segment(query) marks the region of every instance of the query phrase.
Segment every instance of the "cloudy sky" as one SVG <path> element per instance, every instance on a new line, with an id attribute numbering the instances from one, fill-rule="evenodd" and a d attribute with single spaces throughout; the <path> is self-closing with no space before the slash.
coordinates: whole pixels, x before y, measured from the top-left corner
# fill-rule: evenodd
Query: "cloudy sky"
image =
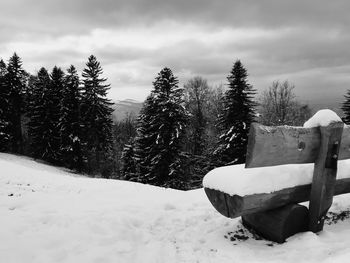
<path id="1" fill-rule="evenodd" d="M 161 68 L 166 66 L 171 68 L 182 84 L 194 76 L 203 76 L 211 85 L 225 84 L 227 75 L 236 59 L 240 59 L 249 72 L 249 82 L 259 91 L 266 89 L 273 80 L 288 80 L 296 85 L 295 92 L 301 100 L 312 103 L 342 102 L 344 93 L 350 88 L 350 1 L 344 0 L 254 0 L 123 0 L 0 0 L 0 55 L 5 61 L 15 51 L 22 57 L 25 69 L 34 74 L 42 65 L 50 69 L 55 65 L 66 68 L 72 63 L 79 69 L 83 68 L 88 56 L 93 53 L 102 64 L 105 76 L 112 85 L 110 97 L 117 100 L 129 98 L 139 100 L 145 99 L 152 87 L 152 82 Z"/>

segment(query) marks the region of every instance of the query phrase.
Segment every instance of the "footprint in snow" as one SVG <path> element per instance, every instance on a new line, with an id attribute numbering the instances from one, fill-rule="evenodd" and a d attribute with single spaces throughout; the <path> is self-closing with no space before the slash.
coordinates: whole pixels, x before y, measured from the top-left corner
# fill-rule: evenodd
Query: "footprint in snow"
<path id="1" fill-rule="evenodd" d="M 164 210 L 175 210 L 176 208 L 177 207 L 172 204 L 171 204 L 168 203 L 164 205 Z"/>

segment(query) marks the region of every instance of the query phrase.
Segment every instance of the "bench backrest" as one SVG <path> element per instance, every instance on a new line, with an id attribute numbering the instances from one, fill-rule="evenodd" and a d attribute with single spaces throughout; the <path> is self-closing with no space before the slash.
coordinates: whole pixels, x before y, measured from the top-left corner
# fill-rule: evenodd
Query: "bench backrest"
<path id="1" fill-rule="evenodd" d="M 310 196 L 310 204 L 309 208 L 310 214 L 310 220 L 309 227 L 311 231 L 316 232 L 322 230 L 325 216 L 332 203 L 334 192 L 334 187 L 336 183 L 337 161 L 350 158 L 350 128 L 346 126 L 341 122 L 334 122 L 325 127 L 320 127 L 308 128 L 283 126 L 277 127 L 270 127 L 257 124 L 252 124 L 250 131 L 248 142 L 246 162 L 246 168 L 291 164 L 315 163 Z"/>

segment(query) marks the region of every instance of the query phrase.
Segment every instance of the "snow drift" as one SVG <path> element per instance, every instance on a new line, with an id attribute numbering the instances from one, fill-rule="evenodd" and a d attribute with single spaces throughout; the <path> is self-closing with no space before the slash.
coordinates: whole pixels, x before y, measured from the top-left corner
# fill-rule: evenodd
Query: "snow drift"
<path id="1" fill-rule="evenodd" d="M 57 168 L 38 163 L 30 159 L 6 154 L 0 154 L 0 262 L 13 263 L 41 263 L 70 262 L 74 263 L 107 262 L 140 262 L 144 263 L 163 262 L 221 262 L 346 262 L 350 253 L 350 221 L 344 213 L 344 221 L 339 220 L 337 224 L 326 225 L 324 230 L 319 236 L 309 232 L 290 237 L 285 244 L 280 245 L 264 240 L 258 240 L 242 227 L 239 219 L 228 219 L 217 213 L 207 199 L 203 189 L 185 192 L 122 181 L 87 178 L 70 173 Z M 350 195 L 335 196 L 331 210 L 337 214 L 350 208 Z"/>

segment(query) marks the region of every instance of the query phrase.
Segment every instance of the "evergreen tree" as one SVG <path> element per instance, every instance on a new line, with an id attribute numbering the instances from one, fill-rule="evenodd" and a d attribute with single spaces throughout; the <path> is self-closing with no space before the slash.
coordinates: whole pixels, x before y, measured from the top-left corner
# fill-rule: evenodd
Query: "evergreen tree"
<path id="1" fill-rule="evenodd" d="M 79 172 L 83 170 L 83 163 L 84 159 L 82 149 L 82 143 L 81 136 L 82 132 L 80 114 L 80 109 L 81 97 L 79 85 L 80 84 L 79 77 L 75 68 L 72 64 L 67 70 L 67 75 L 65 78 L 65 83 L 62 89 L 59 126 L 60 136 L 60 152 L 62 156 L 63 164 L 69 168 L 79 171 Z"/>
<path id="2" fill-rule="evenodd" d="M 59 122 L 60 104 L 59 106 L 60 95 L 64 74 L 59 68 L 55 67 L 52 72 L 50 79 L 50 76 L 45 68 L 40 69 L 34 82 L 31 86 L 30 96 L 31 100 L 28 113 L 30 120 L 28 125 L 29 127 L 29 134 L 31 141 L 31 148 L 32 154 L 35 158 L 39 158 L 56 164 L 60 164 L 60 157 L 59 150 L 60 142 L 58 120 Z"/>
<path id="3" fill-rule="evenodd" d="M 183 93 L 183 89 L 178 87 L 178 81 L 169 68 L 163 68 L 160 72 L 153 83 L 154 88 L 144 104 L 141 114 L 138 120 L 139 124 L 136 140 L 136 146 L 135 153 L 138 164 L 138 174 L 135 180 L 156 185 L 177 188 L 185 188 L 184 183 L 184 176 L 182 162 L 182 155 L 181 143 L 188 114 L 184 107 Z"/>
<path id="4" fill-rule="evenodd" d="M 49 93 L 50 77 L 46 69 L 42 68 L 38 71 L 37 76 L 33 76 L 30 80 L 28 91 L 28 107 L 27 113 L 30 120 L 28 126 L 31 145 L 30 144 L 31 152 L 33 157 L 43 159 L 45 149 L 49 141 L 48 134 L 46 127 L 46 123 L 49 121 L 47 115 L 46 109 L 48 93 Z"/>
<path id="5" fill-rule="evenodd" d="M 82 74 L 83 79 L 82 94 L 82 118 L 85 130 L 84 139 L 87 145 L 87 151 L 89 152 L 88 159 L 89 172 L 101 172 L 103 177 L 108 177 L 111 172 L 112 162 L 112 115 L 113 110 L 111 107 L 113 104 L 106 96 L 111 85 L 105 83 L 107 79 L 101 77 L 103 71 L 101 66 L 95 56 L 91 55 Z"/>
<path id="6" fill-rule="evenodd" d="M 228 88 L 223 99 L 223 104 L 224 106 L 219 118 L 218 127 L 221 131 L 221 134 L 218 146 L 214 153 L 214 157 L 217 161 L 217 165 L 221 165 L 240 164 L 245 162 L 249 128 L 254 119 L 254 113 L 256 104 L 253 100 L 253 96 L 256 92 L 247 81 L 247 77 L 248 75 L 240 60 L 237 60 L 234 64 L 229 76 L 227 77 L 228 81 Z"/>
<path id="7" fill-rule="evenodd" d="M 9 131 L 11 135 L 10 143 L 11 151 L 17 153 L 23 153 L 23 146 L 22 123 L 22 115 L 24 107 L 23 100 L 23 95 L 25 91 L 26 85 L 26 78 L 27 74 L 22 68 L 22 62 L 18 55 L 15 52 L 9 60 L 7 67 L 6 84 L 10 90 L 9 93 L 9 112 L 12 112 L 9 115 Z"/>
<path id="8" fill-rule="evenodd" d="M 0 63 L 0 151 L 4 151 L 8 150 L 8 146 L 11 136 L 8 128 L 9 122 L 9 113 L 10 115 L 9 106 L 9 96 L 10 92 L 9 87 L 6 82 L 7 69 L 5 63 L 1 58 Z"/>
<path id="9" fill-rule="evenodd" d="M 31 119 L 33 115 L 34 107 L 37 103 L 36 104 L 36 100 L 40 95 L 41 94 L 37 94 L 37 90 L 36 87 L 38 79 L 38 74 L 36 75 L 30 75 L 28 79 L 28 83 L 26 91 L 24 98 L 25 103 L 25 125 L 24 123 L 25 130 L 25 134 L 24 134 L 26 138 L 24 146 L 25 146 L 24 153 L 26 155 L 32 156 L 33 155 L 32 148 L 32 136 L 30 124 L 31 124 Z"/>
<path id="10" fill-rule="evenodd" d="M 345 101 L 343 103 L 341 108 L 344 114 L 343 121 L 347 124 L 349 125 L 350 123 L 350 90 L 348 90 L 346 95 L 344 95 L 345 99 Z"/>
<path id="11" fill-rule="evenodd" d="M 125 144 L 121 157 L 122 163 L 121 175 L 123 179 L 127 180 L 131 180 L 137 176 L 137 171 L 136 167 L 137 163 L 135 157 L 134 147 L 135 147 L 133 138 L 129 144 Z"/>
<path id="12" fill-rule="evenodd" d="M 125 178 L 125 173 L 128 171 L 137 169 L 134 167 L 130 167 L 130 170 L 128 165 L 124 164 L 124 160 L 128 163 L 130 162 L 125 160 L 123 155 L 130 156 L 124 152 L 129 144 L 132 149 L 133 153 L 134 144 L 133 142 L 136 135 L 136 116 L 132 113 L 125 114 L 125 118 L 120 121 L 115 121 L 113 125 L 113 151 L 114 157 L 113 164 L 115 173 L 114 174 L 114 178 L 120 179 Z"/>
<path id="13" fill-rule="evenodd" d="M 46 160 L 59 164 L 62 162 L 62 158 L 60 154 L 60 144 L 61 142 L 60 137 L 59 120 L 60 122 L 61 108 L 62 94 L 64 87 L 65 75 L 61 68 L 55 66 L 52 71 L 50 75 L 50 81 L 49 88 L 46 99 L 47 122 L 45 123 L 47 131 L 50 135 L 50 138 L 47 150 L 47 154 L 45 157 Z"/>

